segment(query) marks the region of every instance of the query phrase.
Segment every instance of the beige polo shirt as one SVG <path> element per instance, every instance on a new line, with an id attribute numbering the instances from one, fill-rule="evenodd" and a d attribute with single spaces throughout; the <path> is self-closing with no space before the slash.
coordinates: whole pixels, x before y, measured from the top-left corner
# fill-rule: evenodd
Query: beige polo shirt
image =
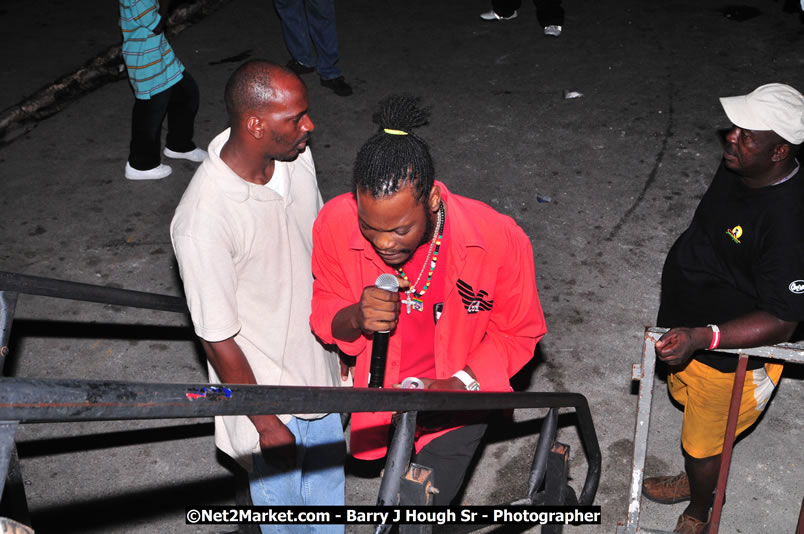
<path id="1" fill-rule="evenodd" d="M 311 272 L 312 224 L 323 203 L 316 181 L 314 164 L 309 147 L 293 162 L 276 162 L 272 182 L 279 191 L 244 181 L 220 159 L 220 151 L 230 135 L 227 129 L 209 144 L 209 158 L 203 162 L 189 184 L 176 210 L 171 226 L 171 237 L 195 331 L 198 336 L 211 343 L 233 337 L 245 355 L 259 384 L 303 386 L 341 386 L 337 354 L 328 352 L 315 338 L 309 325 L 313 281 Z M 251 453 L 259 452 L 259 436 L 252 422 L 245 416 L 216 417 L 216 446 L 248 467 Z M 214 369 L 208 364 L 211 383 L 221 383 Z M 324 414 L 292 414 L 307 419 L 321 418 Z M 290 415 L 282 415 L 283 423 L 290 420 Z"/>

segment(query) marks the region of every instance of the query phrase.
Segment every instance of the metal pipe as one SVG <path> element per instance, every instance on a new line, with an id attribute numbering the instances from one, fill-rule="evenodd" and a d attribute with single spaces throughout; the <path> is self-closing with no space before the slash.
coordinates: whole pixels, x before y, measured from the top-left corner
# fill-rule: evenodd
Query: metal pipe
<path id="1" fill-rule="evenodd" d="M 9 352 L 8 344 L 18 296 L 18 293 L 10 291 L 0 291 L 0 376 L 2 376 L 4 367 L 5 359 Z"/>
<path id="2" fill-rule="evenodd" d="M 417 412 L 404 412 L 397 419 L 393 438 L 387 456 L 382 483 L 378 495 L 377 506 L 392 506 L 398 504 L 397 497 L 399 490 L 399 481 L 408 468 L 411 450 L 415 434 Z"/>
<path id="3" fill-rule="evenodd" d="M 27 294 L 108 304 L 182 313 L 189 312 L 184 298 L 94 285 L 25 275 L 0 271 L 0 291 L 11 291 Z"/>
<path id="4" fill-rule="evenodd" d="M 18 423 L 5 421 L 0 423 L 0 502 L 2 502 L 3 492 L 6 480 L 10 471 L 13 458 L 15 445 L 14 440 Z"/>
<path id="5" fill-rule="evenodd" d="M 730 465 L 733 446 L 736 435 L 736 430 L 748 361 L 748 355 L 740 353 L 737 365 L 723 446 L 714 502 L 708 530 L 713 534 L 717 534 L 718 530 Z"/>
<path id="6" fill-rule="evenodd" d="M 531 504 L 544 479 L 547 467 L 547 459 L 557 435 L 558 409 L 553 408 L 548 411 L 540 433 L 531 467 L 527 488 L 527 494 Z"/>
<path id="7" fill-rule="evenodd" d="M 377 506 L 396 506 L 400 487 L 400 480 L 407 470 L 410 462 L 410 456 L 415 435 L 417 411 L 402 413 L 396 420 L 394 435 L 387 454 L 385 467 L 378 495 Z M 375 534 L 381 534 L 390 531 L 392 524 L 379 524 L 375 530 Z"/>
<path id="8" fill-rule="evenodd" d="M 583 398 L 583 403 L 576 406 L 575 407 L 578 418 L 578 425 L 581 436 L 581 442 L 586 452 L 587 460 L 587 473 L 584 484 L 579 499 L 579 505 L 585 506 L 592 505 L 600 482 L 602 457 L 590 410 L 585 398 Z"/>
<path id="9" fill-rule="evenodd" d="M 353 412 L 376 411 L 423 411 L 438 406 L 439 411 L 460 411 L 523 408 L 547 408 L 574 407 L 578 412 L 582 433 L 585 438 L 595 437 L 586 398 L 576 393 L 492 393 L 386 389 L 198 384 L 152 383 L 66 379 L 38 379 L 10 377 L 2 379 L 0 391 L 0 420 L 14 420 L 27 423 L 130 419 L 151 419 L 256 414 Z"/>
<path id="10" fill-rule="evenodd" d="M 656 358 L 653 345 L 661 334 L 648 329 L 645 333 L 643 340 L 643 347 L 641 364 L 634 365 L 632 372 L 632 380 L 639 380 L 639 393 L 634 434 L 634 447 L 627 519 L 625 530 L 628 534 L 634 534 L 639 528 L 639 519 L 641 503 L 642 487 L 647 450 L 655 376 Z"/>
<path id="11" fill-rule="evenodd" d="M 580 436 L 587 456 L 588 469 L 584 487 L 579 500 L 582 505 L 592 504 L 599 482 L 602 458 L 588 402 L 583 395 L 575 393 L 535 393 L 531 392 L 499 393 L 353 388 L 317 388 L 274 386 L 194 384 L 168 384 L 52 379 L 0 378 L 0 419 L 27 423 L 135 419 L 153 419 L 258 414 L 352 412 L 377 411 L 424 411 L 438 405 L 439 411 L 461 411 L 527 408 L 552 408 L 571 407 L 576 411 Z"/>

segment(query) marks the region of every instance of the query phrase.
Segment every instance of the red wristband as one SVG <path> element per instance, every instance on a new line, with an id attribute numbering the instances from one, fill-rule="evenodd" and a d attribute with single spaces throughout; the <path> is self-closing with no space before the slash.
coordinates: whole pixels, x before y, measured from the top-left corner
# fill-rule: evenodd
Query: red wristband
<path id="1" fill-rule="evenodd" d="M 708 327 L 712 329 L 713 334 L 711 343 L 708 350 L 713 350 L 717 348 L 720 342 L 721 335 L 720 330 L 718 326 L 713 324 L 709 324 Z"/>

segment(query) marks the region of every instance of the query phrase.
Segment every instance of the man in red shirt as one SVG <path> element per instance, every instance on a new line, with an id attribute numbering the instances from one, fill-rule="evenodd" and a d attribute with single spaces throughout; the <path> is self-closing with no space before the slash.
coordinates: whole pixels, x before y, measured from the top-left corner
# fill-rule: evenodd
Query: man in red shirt
<path id="1" fill-rule="evenodd" d="M 355 163 L 353 192 L 338 196 L 324 206 L 313 228 L 313 273 L 315 278 L 311 320 L 312 329 L 326 343 L 336 343 L 345 354 L 356 356 L 354 379 L 356 387 L 367 387 L 373 333 L 390 331 L 384 387 L 397 386 L 404 378 L 414 376 L 422 380 L 425 388 L 447 390 L 512 391 L 508 380 L 533 357 L 535 345 L 547 333 L 536 287 L 531 241 L 514 221 L 482 203 L 450 193 L 443 183 L 435 181 L 433 163 L 426 143 L 410 130 L 426 122 L 427 114 L 416 107 L 416 100 L 406 97 L 393 97 L 384 102 L 379 116 L 380 130 L 360 149 Z M 439 421 L 418 425 L 415 444 L 417 463 L 433 468 L 437 493 L 434 504 L 448 505 L 460 489 L 466 469 L 486 428 L 481 414 L 445 414 Z M 385 456 L 391 413 L 354 413 L 351 430 L 351 452 L 359 459 L 376 459 Z M 399 278 L 400 290 L 393 293 L 373 286 L 381 273 L 391 273 Z"/>

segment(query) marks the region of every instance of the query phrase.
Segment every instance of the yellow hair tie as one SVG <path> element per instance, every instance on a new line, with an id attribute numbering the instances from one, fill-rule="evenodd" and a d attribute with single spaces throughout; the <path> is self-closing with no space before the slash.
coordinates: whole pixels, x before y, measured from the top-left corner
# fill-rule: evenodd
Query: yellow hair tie
<path id="1" fill-rule="evenodd" d="M 400 130 L 392 129 L 385 128 L 384 131 L 385 133 L 393 135 L 408 135 L 408 133 L 404 131 Z"/>

